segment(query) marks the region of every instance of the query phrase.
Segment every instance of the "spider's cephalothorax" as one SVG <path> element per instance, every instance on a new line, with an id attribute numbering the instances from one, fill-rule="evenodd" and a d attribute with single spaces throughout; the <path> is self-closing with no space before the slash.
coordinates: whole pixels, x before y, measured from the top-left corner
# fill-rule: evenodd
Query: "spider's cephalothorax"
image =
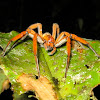
<path id="1" fill-rule="evenodd" d="M 22 40 L 28 36 L 32 38 L 33 40 L 33 51 L 35 59 L 37 69 L 38 73 L 38 76 L 40 76 L 39 66 L 38 62 L 37 53 L 37 42 L 43 45 L 44 45 L 45 50 L 50 51 L 52 51 L 47 54 L 52 55 L 55 53 L 56 49 L 56 47 L 58 47 L 65 43 L 66 43 L 67 49 L 67 55 L 68 53 L 67 62 L 65 73 L 65 78 L 66 76 L 66 75 L 69 65 L 70 60 L 71 46 L 71 39 L 73 39 L 80 42 L 81 43 L 86 45 L 94 52 L 97 57 L 100 57 L 88 42 L 83 39 L 79 37 L 74 34 L 71 34 L 67 32 L 61 32 L 60 34 L 60 29 L 58 24 L 56 23 L 54 23 L 52 28 L 53 32 L 52 30 L 52 36 L 51 34 L 47 32 L 43 34 L 42 31 L 42 25 L 41 23 L 38 23 L 30 25 L 27 29 L 16 36 L 9 41 L 5 49 L 4 50 L 3 55 L 4 57 L 7 48 L 11 42 L 11 41 L 15 41 L 19 39 L 23 39 Z M 33 30 L 35 29 L 38 28 L 38 33 L 37 33 Z M 15 42 L 13 46 L 12 47 L 17 43 Z M 57 37 L 56 35 L 57 33 Z"/>
<path id="2" fill-rule="evenodd" d="M 44 42 L 44 46 L 45 50 L 48 50 L 46 51 L 51 50 L 52 50 L 54 46 L 55 40 L 51 35 L 50 33 L 44 33 L 43 36 Z"/>

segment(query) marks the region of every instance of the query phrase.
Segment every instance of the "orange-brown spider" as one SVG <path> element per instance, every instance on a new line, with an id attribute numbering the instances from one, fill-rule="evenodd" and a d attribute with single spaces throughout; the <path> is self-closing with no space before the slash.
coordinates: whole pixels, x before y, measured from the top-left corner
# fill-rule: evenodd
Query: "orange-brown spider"
<path id="1" fill-rule="evenodd" d="M 71 48 L 71 39 L 78 41 L 83 44 L 87 45 L 95 54 L 98 57 L 100 57 L 88 42 L 83 39 L 79 37 L 74 34 L 71 34 L 67 32 L 61 32 L 60 34 L 60 29 L 58 24 L 56 23 L 54 23 L 52 29 L 53 29 L 52 34 L 52 35 L 48 32 L 47 32 L 43 34 L 42 31 L 42 25 L 41 23 L 38 23 L 30 25 L 27 29 L 16 36 L 9 41 L 5 49 L 4 50 L 3 55 L 4 57 L 7 48 L 12 41 L 15 41 L 19 39 L 23 39 L 22 40 L 27 36 L 31 37 L 33 40 L 33 51 L 35 59 L 37 69 L 38 73 L 38 76 L 40 76 L 39 66 L 38 62 L 37 53 L 37 42 L 44 45 L 45 50 L 50 50 L 52 51 L 47 54 L 52 55 L 55 53 L 56 49 L 56 47 L 58 47 L 65 43 L 66 43 L 68 56 L 67 59 L 67 63 L 65 73 L 65 77 L 66 79 L 66 74 L 68 69 L 70 60 Z M 38 33 L 37 33 L 33 30 L 35 29 L 38 28 Z M 12 47 L 17 43 L 15 42 L 13 46 Z M 56 38 L 56 34 L 57 34 L 57 38 Z M 55 37 L 56 39 L 55 41 Z"/>

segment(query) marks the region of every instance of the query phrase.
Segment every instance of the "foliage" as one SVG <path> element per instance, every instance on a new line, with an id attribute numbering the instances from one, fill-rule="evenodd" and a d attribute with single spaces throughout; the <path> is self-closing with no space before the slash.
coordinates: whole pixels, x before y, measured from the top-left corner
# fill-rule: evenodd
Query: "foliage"
<path id="1" fill-rule="evenodd" d="M 90 97 L 92 89 L 99 84 L 100 84 L 100 59 L 98 59 L 95 55 L 88 47 L 84 46 L 84 50 L 76 41 L 72 42 L 73 45 L 71 55 L 70 65 L 67 73 L 67 77 L 66 79 L 64 78 L 66 63 L 67 57 L 66 46 L 63 46 L 59 48 L 57 48 L 57 52 L 52 56 L 48 55 L 44 48 L 43 48 L 38 45 L 38 54 L 40 70 L 41 77 L 38 79 L 36 79 L 37 71 L 36 69 L 34 57 L 32 47 L 33 46 L 32 41 L 29 37 L 23 41 L 19 41 L 19 43 L 11 50 L 8 49 L 6 54 L 4 57 L 0 56 L 0 68 L 2 69 L 9 80 L 12 86 L 13 87 L 11 87 L 15 94 L 20 94 L 18 95 L 25 93 L 30 90 L 36 93 L 36 97 L 45 100 L 45 96 L 41 93 L 45 90 L 44 94 L 49 96 L 48 100 L 52 98 L 52 100 L 57 100 L 58 98 L 62 100 L 89 100 L 90 98 L 94 98 L 94 95 Z M 0 46 L 1 48 L 5 48 L 7 44 L 7 43 L 10 39 L 18 34 L 17 32 L 13 31 L 9 33 L 0 33 Z M 87 40 L 92 46 L 96 51 L 99 55 L 100 53 L 100 41 L 94 40 Z M 0 92 L 3 84 L 1 81 L 0 86 Z M 0 75 L 0 79 L 2 78 L 5 80 L 2 75 Z M 13 41 L 9 47 L 11 47 L 11 46 L 14 42 Z M 16 96 L 14 96 L 15 98 L 16 100 Z"/>

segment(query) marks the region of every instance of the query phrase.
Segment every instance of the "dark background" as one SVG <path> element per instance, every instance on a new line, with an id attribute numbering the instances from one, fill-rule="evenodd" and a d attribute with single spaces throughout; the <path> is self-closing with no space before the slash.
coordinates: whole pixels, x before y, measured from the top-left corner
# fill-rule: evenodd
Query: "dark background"
<path id="1" fill-rule="evenodd" d="M 61 31 L 66 31 L 77 35 L 84 38 L 92 39 L 96 39 L 100 40 L 100 0 L 0 0 L 0 32 L 9 32 L 13 30 L 20 32 L 25 30 L 29 25 L 39 22 L 40 23 L 42 23 L 43 27 L 43 33 L 46 32 L 52 32 L 52 24 L 54 23 L 58 23 Z M 100 84 L 98 89 L 100 90 Z M 97 97 L 100 98 L 99 94 Z M 2 94 L 0 97 L 4 94 L 2 92 Z M 96 92 L 95 92 L 96 94 L 98 93 Z"/>
<path id="2" fill-rule="evenodd" d="M 13 30 L 20 32 L 24 30 L 30 25 L 38 22 L 43 24 L 43 32 L 52 32 L 52 24 L 54 23 L 58 23 L 61 31 L 65 31 L 76 34 L 77 35 L 84 38 L 95 39 L 100 39 L 99 35 L 100 33 L 99 29 L 100 25 L 100 17 L 99 8 L 100 10 L 99 4 L 99 0 L 98 1 L 94 0 L 44 0 L 46 1 L 42 0 L 0 0 L 0 31 L 3 32 L 9 32 Z"/>

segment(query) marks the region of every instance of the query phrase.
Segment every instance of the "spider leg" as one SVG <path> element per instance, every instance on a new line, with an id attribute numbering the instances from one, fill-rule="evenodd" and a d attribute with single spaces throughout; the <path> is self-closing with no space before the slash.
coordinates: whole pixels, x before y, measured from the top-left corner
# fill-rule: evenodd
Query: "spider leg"
<path id="1" fill-rule="evenodd" d="M 41 37 L 42 35 L 42 24 L 40 23 L 35 23 L 37 24 L 33 24 L 29 26 L 26 30 L 26 31 L 30 32 L 31 28 L 32 30 L 38 28 L 38 32 Z"/>
<path id="2" fill-rule="evenodd" d="M 38 77 L 40 77 L 40 73 L 38 61 L 37 52 L 37 42 L 41 43 L 42 45 L 44 41 L 42 37 L 34 31 L 35 30 L 30 29 L 29 37 L 31 34 L 31 36 L 33 40 L 33 51 L 35 59 L 37 71 L 38 71 Z"/>
<path id="3" fill-rule="evenodd" d="M 73 39 L 78 41 L 88 46 L 95 54 L 99 59 L 100 57 L 92 47 L 87 41 L 79 37 L 74 34 L 71 34 L 72 38 Z"/>
<path id="4" fill-rule="evenodd" d="M 71 38 L 70 40 L 71 36 L 68 32 L 62 32 L 58 37 L 56 40 L 55 45 L 57 47 L 61 46 L 62 44 L 66 43 L 67 51 L 68 56 L 67 54 L 68 57 L 67 58 L 67 63 L 65 73 L 65 77 L 66 79 L 67 72 L 69 65 L 70 61 L 71 49 Z"/>
<path id="5" fill-rule="evenodd" d="M 67 49 L 67 65 L 66 65 L 66 70 L 65 70 L 65 79 L 67 74 L 67 72 L 69 67 L 69 63 L 70 63 L 70 55 L 71 55 L 71 40 L 69 36 L 66 36 L 62 38 L 56 45 L 57 46 L 64 44 L 66 42 L 66 46 L 67 48 L 66 48 Z M 60 42 L 62 42 L 60 43 Z M 66 41 L 67 41 L 67 42 Z"/>
<path id="6" fill-rule="evenodd" d="M 66 41 L 67 51 L 67 63 L 65 73 L 65 79 L 66 77 L 69 66 L 70 61 L 71 49 L 71 41 L 70 37 L 67 37 L 67 43 Z"/>
<path id="7" fill-rule="evenodd" d="M 55 53 L 56 49 L 56 47 L 54 47 L 52 51 L 49 53 L 47 54 L 49 55 L 53 55 Z"/>
<path id="8" fill-rule="evenodd" d="M 33 43 L 33 51 L 35 59 L 37 69 L 38 73 L 38 77 L 40 77 L 40 73 L 38 61 L 37 54 L 37 34 L 34 34 Z"/>
<path id="9" fill-rule="evenodd" d="M 67 37 L 70 37 L 70 34 L 67 32 L 61 32 L 61 33 L 57 38 L 55 42 L 55 47 L 58 47 L 65 43 L 67 41 Z"/>
<path id="10" fill-rule="evenodd" d="M 24 40 L 28 35 L 27 31 L 26 34 L 19 40 Z M 10 49 L 12 49 L 18 42 L 18 41 L 17 39 L 13 45 L 12 45 Z"/>
<path id="11" fill-rule="evenodd" d="M 2 56 L 4 56 L 6 52 L 7 48 L 13 40 L 14 41 L 15 41 L 19 39 L 24 37 L 25 36 L 26 38 L 27 33 L 28 32 L 24 31 L 22 32 L 16 36 L 11 39 L 8 43 L 3 52 Z M 11 48 L 13 48 L 17 42 L 15 42 L 12 46 Z"/>
<path id="12" fill-rule="evenodd" d="M 57 38 L 59 35 L 60 29 L 58 24 L 56 23 L 54 23 L 52 28 L 53 32 L 52 31 L 52 36 L 55 40 L 56 36 L 56 31 L 57 33 Z"/>

